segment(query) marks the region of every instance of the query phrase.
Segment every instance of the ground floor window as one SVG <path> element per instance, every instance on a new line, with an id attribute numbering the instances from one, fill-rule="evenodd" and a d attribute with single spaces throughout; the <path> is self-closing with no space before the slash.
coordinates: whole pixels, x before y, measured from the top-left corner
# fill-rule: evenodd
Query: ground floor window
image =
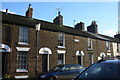
<path id="1" fill-rule="evenodd" d="M 89 53 L 89 63 L 90 65 L 93 64 L 93 53 Z"/>
<path id="2" fill-rule="evenodd" d="M 19 69 L 23 70 L 27 70 L 28 68 L 28 64 L 27 66 L 28 62 L 28 59 L 27 61 L 28 57 L 28 53 L 24 51 L 20 51 L 19 53 L 18 51 L 17 58 L 17 69 L 21 70 Z"/>
<path id="3" fill-rule="evenodd" d="M 58 54 L 58 65 L 63 64 L 65 64 L 65 59 L 64 61 L 65 55 L 66 54 Z"/>

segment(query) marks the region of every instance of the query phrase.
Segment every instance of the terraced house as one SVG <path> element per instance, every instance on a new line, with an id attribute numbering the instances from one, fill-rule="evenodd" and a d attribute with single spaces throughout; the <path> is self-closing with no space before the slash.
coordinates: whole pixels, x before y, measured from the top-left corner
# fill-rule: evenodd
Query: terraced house
<path id="1" fill-rule="evenodd" d="M 87 27 L 87 31 L 85 31 L 84 27 L 84 23 L 82 22 L 76 24 L 75 27 L 71 27 L 63 25 L 63 16 L 58 11 L 58 15 L 53 21 L 53 23 L 37 19 L 32 18 L 33 9 L 31 5 L 29 5 L 28 9 L 26 12 L 26 16 L 17 15 L 15 14 L 11 14 L 6 11 L 7 12 L 0 12 L 2 15 L 2 43 L 0 47 L 0 51 L 2 52 L 2 62 L 3 78 L 5 74 L 12 75 L 10 76 L 17 79 L 20 78 L 30 78 L 35 77 L 35 75 L 41 72 L 44 72 L 50 69 L 54 66 L 62 64 L 79 64 L 84 66 L 87 67 L 98 60 L 102 57 L 116 56 L 120 56 L 120 39 L 111 37 L 104 35 L 98 33 L 98 26 L 95 21 L 92 21 L 91 25 Z"/>

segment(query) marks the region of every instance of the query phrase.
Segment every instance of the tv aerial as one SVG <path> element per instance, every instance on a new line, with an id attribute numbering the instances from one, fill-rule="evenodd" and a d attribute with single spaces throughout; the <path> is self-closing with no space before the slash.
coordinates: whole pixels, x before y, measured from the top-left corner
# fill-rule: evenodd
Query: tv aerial
<path id="1" fill-rule="evenodd" d="M 56 8 L 55 10 L 59 13 L 64 9 L 61 8 Z"/>

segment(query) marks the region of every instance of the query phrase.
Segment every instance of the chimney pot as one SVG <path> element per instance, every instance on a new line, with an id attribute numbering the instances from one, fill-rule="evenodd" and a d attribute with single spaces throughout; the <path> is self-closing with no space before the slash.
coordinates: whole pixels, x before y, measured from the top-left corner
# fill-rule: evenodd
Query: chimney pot
<path id="1" fill-rule="evenodd" d="M 32 8 L 32 6 L 33 5 L 29 4 L 29 8 Z"/>
<path id="2" fill-rule="evenodd" d="M 8 9 L 6 9 L 6 15 L 8 13 Z"/>
<path id="3" fill-rule="evenodd" d="M 92 20 L 92 24 L 95 25 L 96 23 L 95 19 L 93 22 Z"/>
<path id="4" fill-rule="evenodd" d="M 32 6 L 31 5 L 30 3 L 28 9 L 26 12 L 26 17 L 31 18 L 32 18 L 33 10 Z"/>
<path id="5" fill-rule="evenodd" d="M 58 13 L 58 16 L 60 16 L 60 10 Z"/>

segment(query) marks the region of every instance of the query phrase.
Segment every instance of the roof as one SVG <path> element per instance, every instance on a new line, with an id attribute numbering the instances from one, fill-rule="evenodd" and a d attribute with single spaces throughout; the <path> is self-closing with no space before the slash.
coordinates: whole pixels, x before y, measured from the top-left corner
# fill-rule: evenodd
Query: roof
<path id="1" fill-rule="evenodd" d="M 29 18 L 25 17 L 19 15 L 13 14 L 2 12 L 2 23 L 5 23 L 3 22 L 7 23 L 20 25 L 33 27 L 34 25 L 35 27 L 35 24 L 39 23 Z"/>
<path id="2" fill-rule="evenodd" d="M 108 39 L 109 39 L 109 41 L 120 43 L 120 39 L 112 37 L 105 35 L 99 34 L 99 35 L 104 37 Z"/>
<path id="3" fill-rule="evenodd" d="M 102 39 L 108 41 L 109 41 L 111 40 L 107 38 L 95 33 L 87 32 L 88 33 L 92 35 L 97 37 L 98 39 Z"/>
<path id="4" fill-rule="evenodd" d="M 70 34 L 78 36 L 86 37 L 90 37 L 91 38 L 103 40 L 107 41 L 111 41 L 120 42 L 120 39 L 116 39 L 111 37 L 99 34 L 95 34 L 90 32 L 85 31 L 81 31 L 77 29 L 67 26 L 62 25 L 62 26 L 54 24 L 54 23 L 49 22 L 36 19 L 27 18 L 27 17 L 14 14 L 6 13 L 4 12 L 0 12 L 1 13 L 2 13 L 2 22 L 5 23 L 15 24 L 19 25 L 28 26 L 34 28 L 35 28 L 35 25 L 39 23 L 41 23 L 41 29 L 43 30 L 47 30 L 57 32 L 63 32 L 67 34 Z"/>

